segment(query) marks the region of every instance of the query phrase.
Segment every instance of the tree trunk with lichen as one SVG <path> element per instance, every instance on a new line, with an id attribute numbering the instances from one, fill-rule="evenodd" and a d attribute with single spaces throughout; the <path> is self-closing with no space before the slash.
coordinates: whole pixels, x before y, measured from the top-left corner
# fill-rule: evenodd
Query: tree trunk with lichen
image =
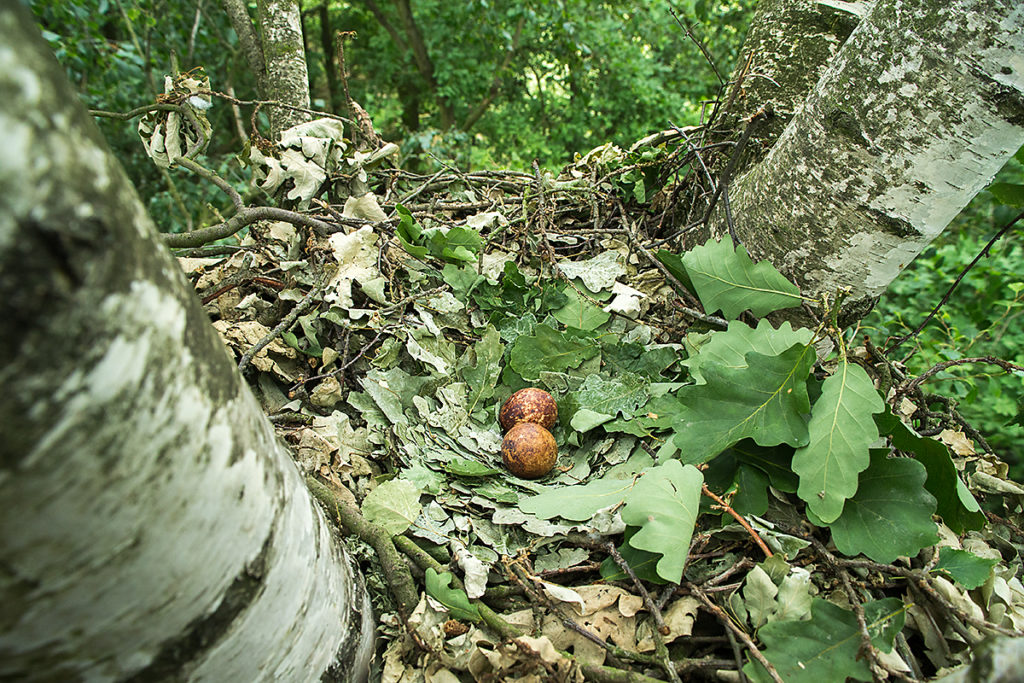
<path id="1" fill-rule="evenodd" d="M 949 223 L 1024 142 L 1024 6 L 1014 0 L 877 0 L 865 13 L 766 155 L 726 187 L 736 234 L 755 258 L 766 258 L 795 280 L 806 295 L 831 297 L 838 291 L 847 292 L 847 312 L 856 318 L 891 282 Z M 712 231 L 721 235 L 729 229 L 721 200 L 712 218 Z M 832 2 L 823 5 L 855 5 Z"/>
<path id="2" fill-rule="evenodd" d="M 718 117 L 715 126 L 719 133 L 738 135 L 749 123 L 755 126 L 733 172 L 739 173 L 762 158 L 778 138 L 856 25 L 869 3 L 828 3 L 817 0 L 759 0 L 729 88 L 723 97 L 722 116 Z"/>
<path id="3" fill-rule="evenodd" d="M 0 9 L 0 30 L 7 38 L 0 71 L 0 124 L 9 148 L 0 160 L 0 315 L 3 319 L 0 418 L 0 653 L 0 678 L 7 680 L 362 680 L 373 649 L 375 621 L 360 577 L 230 359 L 174 260 L 159 244 L 150 219 L 24 8 L 9 2 Z"/>
<path id="4" fill-rule="evenodd" d="M 238 37 L 251 70 L 256 76 L 261 97 L 300 109 L 310 109 L 310 95 L 299 0 L 260 0 L 257 4 L 257 17 L 254 23 L 248 12 L 245 0 L 221 0 Z M 309 113 L 285 107 L 272 106 L 268 108 L 270 120 L 270 138 L 275 140 L 281 131 L 310 119 Z"/>

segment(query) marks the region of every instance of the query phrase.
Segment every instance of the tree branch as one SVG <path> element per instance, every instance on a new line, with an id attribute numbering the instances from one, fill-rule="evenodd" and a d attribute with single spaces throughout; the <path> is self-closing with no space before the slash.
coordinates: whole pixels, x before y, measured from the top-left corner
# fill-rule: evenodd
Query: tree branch
<path id="1" fill-rule="evenodd" d="M 417 69 L 437 98 L 441 116 L 441 129 L 451 128 L 455 124 L 453 108 L 447 98 L 439 95 L 434 66 L 431 60 L 421 31 L 416 23 L 409 0 L 395 0 L 395 5 L 412 53 Z"/>
<path id="2" fill-rule="evenodd" d="M 520 37 L 525 21 L 525 17 L 520 17 L 510 46 L 506 50 L 503 61 L 496 70 L 490 87 L 486 95 L 466 117 L 461 126 L 461 130 L 467 131 L 484 115 L 497 93 L 503 80 L 503 76 L 517 50 Z"/>
<path id="3" fill-rule="evenodd" d="M 265 98 L 265 76 L 266 70 L 263 50 L 245 4 L 244 0 L 222 0 L 223 6 L 236 33 L 251 71 L 256 75 L 259 94 L 261 98 Z"/>

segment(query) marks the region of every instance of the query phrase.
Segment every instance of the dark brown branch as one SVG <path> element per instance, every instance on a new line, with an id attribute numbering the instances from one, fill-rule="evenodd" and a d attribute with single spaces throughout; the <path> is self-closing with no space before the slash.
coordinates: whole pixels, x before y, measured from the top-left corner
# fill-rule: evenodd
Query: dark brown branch
<path id="1" fill-rule="evenodd" d="M 244 0 L 222 0 L 222 3 L 237 36 L 251 71 L 257 78 L 258 90 L 261 97 L 265 97 L 265 59 L 262 47 Z"/>
<path id="2" fill-rule="evenodd" d="M 495 71 L 493 79 L 487 94 L 465 118 L 460 129 L 467 132 L 486 112 L 497 93 L 503 80 L 503 76 L 517 50 L 523 26 L 525 22 L 525 17 L 520 17 L 510 46 L 506 50 L 504 58 L 502 62 Z"/>
<path id="3" fill-rule="evenodd" d="M 923 321 L 910 333 L 901 337 L 885 348 L 887 353 L 897 348 L 909 339 L 917 336 L 950 298 L 956 288 L 970 270 L 984 257 L 988 255 L 991 247 L 1019 221 L 1024 217 L 1024 211 L 1018 214 L 1001 229 L 996 234 L 982 249 L 978 254 L 960 273 L 939 302 Z"/>

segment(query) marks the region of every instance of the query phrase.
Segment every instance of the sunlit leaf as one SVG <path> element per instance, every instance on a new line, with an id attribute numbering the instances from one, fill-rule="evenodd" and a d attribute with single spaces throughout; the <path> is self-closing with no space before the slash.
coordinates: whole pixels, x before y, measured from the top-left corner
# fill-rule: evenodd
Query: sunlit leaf
<path id="1" fill-rule="evenodd" d="M 699 500 L 704 476 L 692 465 L 683 466 L 678 460 L 669 460 L 663 464 L 647 470 L 627 495 L 621 514 L 626 525 L 641 527 L 629 542 L 632 547 L 663 555 L 657 564 L 657 574 L 666 581 L 678 583 L 681 579 L 695 522 L 699 511 Z"/>
<path id="2" fill-rule="evenodd" d="M 804 416 L 810 408 L 805 381 L 817 357 L 811 346 L 795 345 L 782 354 L 769 356 L 754 352 L 746 354 L 747 368 L 739 369 L 725 367 L 715 363 L 706 364 L 702 370 L 707 384 L 681 387 L 676 393 L 679 409 L 671 418 L 676 434 L 674 441 L 681 451 L 683 461 L 693 463 L 704 462 L 744 438 L 751 438 L 760 445 L 771 446 L 785 443 L 795 447 L 807 443 L 808 434 Z"/>
<path id="3" fill-rule="evenodd" d="M 771 312 L 800 305 L 801 301 L 798 288 L 784 277 L 767 260 L 754 264 L 743 247 L 734 248 L 731 238 L 725 235 L 720 241 L 710 240 L 702 246 L 683 254 L 682 261 L 702 303 L 708 312 L 721 311 L 726 318 L 733 319 L 746 310 L 759 317 Z"/>
<path id="4" fill-rule="evenodd" d="M 738 320 L 730 322 L 727 330 L 716 331 L 700 346 L 699 351 L 683 361 L 682 365 L 688 367 L 691 375 L 697 384 L 706 383 L 700 368 L 705 364 L 713 362 L 729 368 L 741 369 L 746 367 L 746 356 L 751 350 L 767 355 L 779 354 L 796 344 L 809 344 L 813 337 L 813 332 L 805 328 L 793 329 L 789 322 L 783 322 L 777 330 L 767 320 L 761 319 L 755 329 Z"/>
<path id="5" fill-rule="evenodd" d="M 864 369 L 858 365 L 840 361 L 835 372 L 824 380 L 821 395 L 814 404 L 809 425 L 809 443 L 794 452 L 792 467 L 800 479 L 798 495 L 819 518 L 826 523 L 834 521 L 842 512 L 845 501 L 857 491 L 858 475 L 870 464 L 869 449 L 878 438 L 878 432 L 871 415 L 883 411 L 883 402 Z"/>

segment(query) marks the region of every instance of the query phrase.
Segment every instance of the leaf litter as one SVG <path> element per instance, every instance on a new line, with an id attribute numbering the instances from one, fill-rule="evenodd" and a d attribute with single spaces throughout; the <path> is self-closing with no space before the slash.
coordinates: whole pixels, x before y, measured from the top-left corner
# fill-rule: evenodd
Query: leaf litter
<path id="1" fill-rule="evenodd" d="M 937 671 L 965 662 L 961 634 L 1020 633 L 1024 627 L 1024 587 L 1021 583 L 1021 487 L 1006 480 L 1006 469 L 951 424 L 936 440 L 916 431 L 911 416 L 927 403 L 885 384 L 885 358 L 853 362 L 866 354 L 825 324 L 813 330 L 770 317 L 803 301 L 795 287 L 767 263 L 755 263 L 727 238 L 686 251 L 656 246 L 659 195 L 624 179 L 632 168 L 679 169 L 686 158 L 668 137 L 629 153 L 606 144 L 556 174 L 504 172 L 442 173 L 427 177 L 379 166 L 383 157 L 353 152 L 329 130 L 308 126 L 286 139 L 287 154 L 269 158 L 254 148 L 250 162 L 267 166 L 257 182 L 312 212 L 331 232 L 275 223 L 256 225 L 227 258 L 181 258 L 227 347 L 239 357 L 266 341 L 246 368 L 249 383 L 301 466 L 417 563 L 418 605 L 403 615 L 376 553 L 353 533 L 345 541 L 367 577 L 384 639 L 381 672 L 384 681 L 606 680 L 616 668 L 655 680 L 686 675 L 733 681 L 741 669 L 752 680 L 868 679 L 876 671 Z M 513 392 L 529 385 L 547 390 L 559 404 L 557 467 L 538 482 L 518 479 L 503 469 L 497 410 Z M 327 181 L 345 163 L 378 194 Z M 998 504 L 1007 524 L 987 526 L 975 497 Z M 813 342 L 830 336 L 837 351 L 820 357 Z"/>

